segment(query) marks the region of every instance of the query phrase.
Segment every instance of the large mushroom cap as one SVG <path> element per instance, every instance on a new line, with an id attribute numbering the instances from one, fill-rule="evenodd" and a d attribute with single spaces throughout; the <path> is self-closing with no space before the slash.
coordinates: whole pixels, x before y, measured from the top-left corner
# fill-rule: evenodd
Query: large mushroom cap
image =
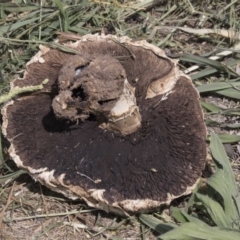
<path id="1" fill-rule="evenodd" d="M 20 95 L 13 101 L 8 102 L 2 110 L 3 118 L 3 132 L 11 145 L 9 151 L 12 158 L 20 168 L 27 169 L 31 176 L 53 190 L 62 193 L 71 199 L 82 198 L 91 206 L 120 214 L 125 214 L 133 212 L 145 212 L 158 207 L 163 204 L 169 204 L 173 199 L 190 193 L 198 181 L 205 164 L 206 154 L 206 130 L 199 102 L 199 96 L 190 79 L 178 69 L 177 62 L 170 59 L 158 48 L 144 41 L 133 41 L 126 37 L 91 35 L 81 36 L 75 35 L 69 35 L 73 42 L 61 43 L 72 49 L 80 54 L 74 54 L 44 47 L 29 62 L 23 79 L 16 79 L 12 85 L 21 87 L 40 84 L 45 79 L 49 79 L 43 90 L 29 94 Z M 69 38 L 67 34 L 63 34 L 60 39 Z"/>

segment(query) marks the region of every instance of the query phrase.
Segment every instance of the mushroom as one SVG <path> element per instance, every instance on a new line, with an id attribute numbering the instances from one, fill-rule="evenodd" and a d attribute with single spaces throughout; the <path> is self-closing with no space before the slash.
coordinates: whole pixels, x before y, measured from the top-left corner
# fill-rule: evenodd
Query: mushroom
<path id="1" fill-rule="evenodd" d="M 134 41 L 127 37 L 119 37 L 112 35 L 89 34 L 84 36 L 62 33 L 59 38 L 59 43 L 66 49 L 72 49 L 72 52 L 40 46 L 40 51 L 28 62 L 23 79 L 15 79 L 12 87 L 22 87 L 39 85 L 45 79 L 49 80 L 42 90 L 18 95 L 15 99 L 6 103 L 2 110 L 3 120 L 3 133 L 10 143 L 9 154 L 19 168 L 26 169 L 33 178 L 55 191 L 59 192 L 72 199 L 82 198 L 89 206 L 123 215 L 150 211 L 179 197 L 191 193 L 198 182 L 206 161 L 206 128 L 204 124 L 203 115 L 199 102 L 199 95 L 188 76 L 179 70 L 176 60 L 169 59 L 161 49 L 144 41 Z"/>

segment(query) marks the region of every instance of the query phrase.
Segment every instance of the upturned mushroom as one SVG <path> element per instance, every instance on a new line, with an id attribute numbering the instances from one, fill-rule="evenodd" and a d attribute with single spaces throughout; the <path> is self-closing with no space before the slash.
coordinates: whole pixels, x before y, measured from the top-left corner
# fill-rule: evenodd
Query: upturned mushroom
<path id="1" fill-rule="evenodd" d="M 144 41 L 133 41 L 127 37 L 119 37 L 111 35 L 89 35 L 81 36 L 63 33 L 59 36 L 59 42 L 65 47 L 72 49 L 76 54 L 40 46 L 40 50 L 27 64 L 24 77 L 13 82 L 12 87 L 34 86 L 42 83 L 45 78 L 49 80 L 42 90 L 31 93 L 20 94 L 2 108 L 3 122 L 3 133 L 10 143 L 9 154 L 19 168 L 26 169 L 33 178 L 55 191 L 59 192 L 72 199 L 82 198 L 90 206 L 123 215 L 150 211 L 164 204 L 168 204 L 174 199 L 190 193 L 198 182 L 206 161 L 206 128 L 204 124 L 203 115 L 199 102 L 199 95 L 188 76 L 178 69 L 177 61 L 169 59 L 161 49 Z"/>

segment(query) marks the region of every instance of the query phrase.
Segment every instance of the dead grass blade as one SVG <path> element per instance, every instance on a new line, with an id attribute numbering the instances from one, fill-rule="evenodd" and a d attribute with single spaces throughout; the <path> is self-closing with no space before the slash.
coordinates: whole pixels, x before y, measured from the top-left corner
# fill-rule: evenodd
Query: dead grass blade
<path id="1" fill-rule="evenodd" d="M 10 218 L 12 219 L 3 218 L 3 222 L 8 223 L 6 222 L 21 221 L 31 219 L 43 218 L 47 217 L 47 218 L 51 217 L 64 216 L 68 216 L 74 214 L 83 213 L 87 213 L 95 211 L 97 211 L 96 209 L 82 210 L 76 210 L 78 209 L 70 211 L 59 213 L 43 214 L 31 216 L 26 217 Z"/>
<path id="2" fill-rule="evenodd" d="M 201 35 L 214 34 L 219 35 L 223 37 L 232 39 L 233 40 L 240 40 L 240 32 L 238 31 L 229 30 L 221 29 L 198 29 L 183 27 L 177 27 L 177 29 L 178 29 L 185 32 L 194 34 Z"/>
<path id="3" fill-rule="evenodd" d="M 3 153 L 2 148 L 2 136 L 0 136 L 0 165 L 1 167 L 4 161 Z M 2 130 L 2 128 L 0 124 L 0 133 Z"/>
<path id="4" fill-rule="evenodd" d="M 3 218 L 6 211 L 11 202 L 11 200 L 15 184 L 14 182 L 9 193 L 8 198 L 6 204 L 3 208 L 0 214 L 0 231 L 2 230 L 3 226 Z"/>

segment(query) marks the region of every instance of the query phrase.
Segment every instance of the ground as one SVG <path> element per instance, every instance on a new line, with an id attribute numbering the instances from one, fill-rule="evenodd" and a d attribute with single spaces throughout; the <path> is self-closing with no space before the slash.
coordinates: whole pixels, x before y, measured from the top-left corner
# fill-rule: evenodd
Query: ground
<path id="1" fill-rule="evenodd" d="M 9 82 L 15 78 L 23 74 L 26 62 L 37 52 L 37 48 L 40 43 L 51 42 L 56 38 L 56 31 L 67 31 L 81 34 L 101 32 L 128 36 L 134 39 L 144 39 L 162 48 L 169 57 L 176 59 L 180 59 L 179 66 L 183 71 L 194 65 L 201 65 L 198 69 L 190 73 L 195 85 L 199 89 L 201 96 L 201 101 L 205 115 L 205 120 L 209 134 L 213 131 L 218 134 L 223 133 L 228 134 L 221 138 L 230 160 L 238 187 L 240 190 L 240 132 L 239 128 L 240 118 L 238 85 L 231 87 L 228 92 L 221 89 L 219 84 L 211 91 L 202 90 L 201 86 L 207 83 L 227 82 L 232 80 L 231 84 L 239 83 L 239 78 L 236 74 L 236 66 L 240 61 L 239 49 L 233 50 L 231 54 L 213 62 L 208 62 L 194 57 L 208 57 L 213 56 L 222 51 L 228 50 L 239 43 L 240 1 L 217 1 L 213 0 L 199 1 L 166 1 L 162 0 L 157 4 L 153 1 L 85 1 L 21 1 L 2 1 L 4 5 L 0 6 L 0 52 L 1 58 L 0 63 L 1 93 L 6 93 L 9 88 Z M 139 216 L 124 218 L 88 207 L 83 201 L 73 201 L 51 191 L 34 180 L 15 166 L 7 154 L 8 143 L 2 138 L 2 149 L 0 177 L 0 224 L 1 232 L 0 239 L 24 239 L 29 240 L 44 239 L 124 239 L 128 240 L 149 239 L 155 239 L 159 234 L 139 220 Z M 151 214 L 164 222 L 174 222 L 168 206 Z M 212 29 L 224 29 L 237 33 L 231 38 L 222 36 L 218 31 L 210 34 L 193 31 L 207 28 Z M 203 179 L 210 176 L 214 167 L 209 147 L 209 159 L 206 169 L 203 173 Z M 175 201 L 171 205 L 182 209 L 186 206 L 190 196 L 186 196 Z M 210 222 L 210 226 L 218 225 Z M 200 74 L 200 77 L 195 78 L 196 74 Z M 209 103 L 214 105 L 203 105 Z"/>

